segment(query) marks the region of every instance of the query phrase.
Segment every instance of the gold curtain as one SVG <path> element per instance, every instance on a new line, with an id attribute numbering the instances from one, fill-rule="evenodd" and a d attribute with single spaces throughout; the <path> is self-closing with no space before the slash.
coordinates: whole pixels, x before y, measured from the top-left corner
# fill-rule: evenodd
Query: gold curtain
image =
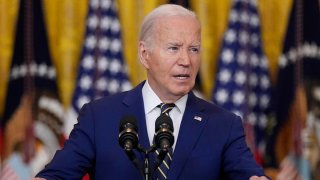
<path id="1" fill-rule="evenodd" d="M 124 49 L 124 56 L 126 60 L 128 66 L 130 79 L 134 86 L 146 78 L 146 74 L 144 68 L 140 63 L 138 59 L 137 53 L 138 43 L 138 38 L 139 28 L 143 17 L 153 9 L 159 5 L 166 3 L 166 0 L 117 0 L 118 3 L 119 15 L 121 23 L 122 33 L 122 37 Z"/>
<path id="2" fill-rule="evenodd" d="M 12 1 L 4 0 L 0 0 L 0 114 L 2 114 L 3 110 L 4 103 L 7 85 L 7 82 L 10 64 L 12 55 L 13 43 L 13 36 L 15 32 L 15 25 L 17 14 L 17 9 L 19 1 L 17 0 L 10 0 Z"/>
<path id="3" fill-rule="evenodd" d="M 205 97 L 209 99 L 211 96 L 211 91 L 214 84 L 215 79 L 216 63 L 217 58 L 221 40 L 226 27 L 228 22 L 227 23 L 228 13 L 230 8 L 231 0 L 220 1 L 222 0 L 191 0 L 191 5 L 197 14 L 201 22 L 202 26 L 202 55 L 201 53 L 202 63 L 200 69 L 200 74 L 202 85 L 202 89 Z"/>
<path id="4" fill-rule="evenodd" d="M 202 64 L 200 73 L 202 82 L 203 92 L 206 98 L 211 98 L 211 92 L 215 81 L 216 63 L 223 35 L 228 23 L 228 17 L 231 6 L 231 0 L 191 0 L 191 5 L 199 17 L 202 24 Z M 259 0 L 258 3 L 259 12 L 261 17 L 261 30 L 263 46 L 264 51 L 269 61 L 270 67 L 270 72 L 273 83 L 276 76 L 278 63 L 278 58 L 282 50 L 282 44 L 287 24 L 289 12 L 291 8 L 292 0 L 284 0 L 280 1 L 276 0 Z"/>
<path id="5" fill-rule="evenodd" d="M 83 1 L 75 0 L 44 0 L 44 9 L 46 17 L 47 29 L 52 59 L 56 66 L 57 70 L 58 80 L 58 84 L 63 104 L 67 107 L 70 105 L 76 77 L 77 75 L 78 64 L 80 56 L 84 34 L 85 28 L 85 23 L 87 12 L 88 4 L 87 0 Z"/>
<path id="6" fill-rule="evenodd" d="M 275 82 L 278 69 L 278 59 L 282 51 L 282 47 L 288 23 L 292 5 L 293 0 L 259 0 L 258 8 L 259 8 L 261 23 L 261 27 L 263 46 L 264 51 L 269 61 L 269 65 L 271 78 L 274 84 Z"/>
<path id="7" fill-rule="evenodd" d="M 78 1 L 80 0 L 43 0 L 45 9 L 46 20 L 51 53 L 57 68 L 58 78 L 58 83 L 64 106 L 69 107 L 73 92 L 79 59 L 82 46 L 86 18 L 88 6 L 88 0 Z M 191 5 L 198 15 L 203 26 L 202 47 L 202 59 L 201 74 L 204 93 L 207 98 L 210 98 L 211 90 L 214 85 L 217 58 L 223 33 L 227 25 L 228 14 L 231 6 L 231 0 L 190 0 Z M 131 81 L 135 85 L 145 78 L 145 73 L 137 58 L 137 37 L 141 21 L 144 15 L 160 4 L 167 2 L 166 0 L 117 0 L 121 24 L 124 49 L 124 56 L 128 64 Z M 259 10 L 261 16 L 261 20 L 263 47 L 269 61 L 271 74 L 274 82 L 277 71 L 277 62 L 282 46 L 283 36 L 285 32 L 289 13 L 292 4 L 292 0 L 258 0 Z M 7 85 L 9 66 L 12 55 L 13 40 L 18 4 L 19 0 L 0 0 L 0 112 L 3 112 L 3 106 Z"/>
<path id="8" fill-rule="evenodd" d="M 66 1 L 62 0 L 43 0 L 47 30 L 49 41 L 50 50 L 53 62 L 57 66 L 58 84 L 61 94 L 63 103 L 66 107 L 70 104 L 77 70 L 77 65 L 79 58 L 82 45 L 84 28 L 85 28 L 85 20 L 87 9 L 87 1 L 71 0 Z M 13 45 L 15 29 L 19 0 L 0 0 L 0 113 L 2 114 L 4 109 L 3 105 L 4 103 L 7 86 L 9 69 L 13 51 Z"/>

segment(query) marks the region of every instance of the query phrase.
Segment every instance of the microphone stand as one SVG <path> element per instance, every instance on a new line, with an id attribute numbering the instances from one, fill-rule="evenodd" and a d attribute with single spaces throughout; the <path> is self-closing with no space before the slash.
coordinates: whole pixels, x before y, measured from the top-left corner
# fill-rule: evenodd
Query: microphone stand
<path id="1" fill-rule="evenodd" d="M 144 154 L 144 160 L 143 175 L 145 180 L 152 180 L 152 178 L 153 170 L 152 172 L 150 166 L 149 153 L 153 153 L 156 149 L 156 145 L 154 144 L 148 149 L 143 148 L 140 144 L 138 144 L 137 149 Z"/>

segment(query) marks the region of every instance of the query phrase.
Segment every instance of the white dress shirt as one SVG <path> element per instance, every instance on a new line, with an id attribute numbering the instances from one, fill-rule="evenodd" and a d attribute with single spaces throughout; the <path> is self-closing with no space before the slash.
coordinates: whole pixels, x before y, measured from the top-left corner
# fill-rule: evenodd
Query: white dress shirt
<path id="1" fill-rule="evenodd" d="M 152 145 L 155 132 L 155 125 L 156 119 L 160 116 L 161 110 L 160 112 L 160 108 L 156 107 L 161 103 L 163 103 L 160 99 L 155 93 L 150 86 L 148 82 L 149 81 L 146 81 L 142 89 L 142 93 L 144 105 L 147 129 L 149 141 L 151 145 Z M 176 142 L 177 142 L 179 131 L 182 119 L 186 106 L 187 98 L 188 98 L 188 94 L 186 94 L 175 102 L 174 101 L 175 107 L 168 113 L 171 118 L 173 122 L 174 130 L 173 135 L 174 133 L 174 139 L 173 150 L 174 150 Z"/>

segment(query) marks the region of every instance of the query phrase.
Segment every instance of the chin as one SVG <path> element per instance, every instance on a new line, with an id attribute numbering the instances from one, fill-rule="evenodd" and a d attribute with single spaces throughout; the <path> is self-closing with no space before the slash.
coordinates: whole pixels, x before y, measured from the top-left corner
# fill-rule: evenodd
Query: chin
<path id="1" fill-rule="evenodd" d="M 184 88 L 182 89 L 177 87 L 175 90 L 176 93 L 174 93 L 178 96 L 183 96 L 191 91 L 191 88 Z"/>

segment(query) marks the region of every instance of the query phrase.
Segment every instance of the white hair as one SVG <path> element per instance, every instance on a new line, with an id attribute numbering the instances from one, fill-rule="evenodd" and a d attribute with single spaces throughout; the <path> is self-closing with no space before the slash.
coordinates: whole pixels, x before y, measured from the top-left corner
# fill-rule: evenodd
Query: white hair
<path id="1" fill-rule="evenodd" d="M 193 11 L 187 9 L 181 6 L 173 4 L 164 4 L 156 8 L 150 13 L 145 17 L 142 23 L 139 36 L 139 41 L 143 41 L 147 43 L 150 47 L 151 43 L 151 40 L 153 37 L 154 26 L 156 21 L 160 18 L 166 17 L 179 16 L 187 16 L 192 17 L 199 21 L 196 15 Z"/>

